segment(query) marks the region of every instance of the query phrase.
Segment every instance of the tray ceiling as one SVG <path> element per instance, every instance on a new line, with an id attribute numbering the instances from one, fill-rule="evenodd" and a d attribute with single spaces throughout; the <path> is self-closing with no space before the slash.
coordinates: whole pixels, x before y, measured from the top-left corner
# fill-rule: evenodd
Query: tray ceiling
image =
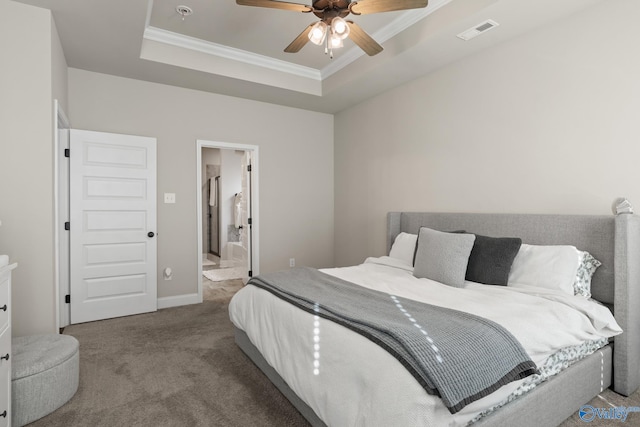
<path id="1" fill-rule="evenodd" d="M 232 0 L 19 0 L 23 3 L 51 9 L 69 67 L 308 109 L 334 113 L 425 74 L 446 64 L 545 25 L 604 0 L 430 0 L 428 8 L 350 17 L 384 47 L 383 52 L 373 57 L 367 56 L 349 40 L 329 58 L 321 47 L 308 43 L 299 53 L 291 54 L 282 51 L 304 28 L 318 19 L 310 14 L 254 7 L 239 6 Z M 470 41 L 462 41 L 455 35 L 488 19 L 498 22 L 500 27 Z M 175 10 L 180 4 L 190 7 L 194 13 L 183 19 Z"/>

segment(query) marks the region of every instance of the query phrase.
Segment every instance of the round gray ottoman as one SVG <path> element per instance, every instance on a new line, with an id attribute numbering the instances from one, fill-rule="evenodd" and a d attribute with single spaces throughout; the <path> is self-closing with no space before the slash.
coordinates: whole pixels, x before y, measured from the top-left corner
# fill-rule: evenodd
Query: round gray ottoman
<path id="1" fill-rule="evenodd" d="M 17 427 L 30 423 L 52 412 L 67 402 L 77 391 L 79 380 L 79 343 L 74 337 L 66 335 L 58 335 L 50 334 L 12 338 L 12 426 Z"/>

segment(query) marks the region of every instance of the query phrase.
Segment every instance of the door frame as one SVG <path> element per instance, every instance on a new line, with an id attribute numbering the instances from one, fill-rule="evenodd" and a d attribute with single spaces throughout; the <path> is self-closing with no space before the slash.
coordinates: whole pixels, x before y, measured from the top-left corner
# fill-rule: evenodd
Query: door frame
<path id="1" fill-rule="evenodd" d="M 69 186 L 68 161 L 64 154 L 64 150 L 69 148 L 69 134 L 70 124 L 69 120 L 57 99 L 55 98 L 53 111 L 54 115 L 53 120 L 54 125 L 53 142 L 54 163 L 53 167 L 54 215 L 54 281 L 56 301 L 55 308 L 55 332 L 59 333 L 61 329 L 70 324 L 70 307 L 65 300 L 65 296 L 70 293 L 69 272 L 70 259 L 69 254 L 69 239 L 61 239 L 61 234 L 65 233 L 64 223 L 69 220 Z M 67 130 L 66 138 L 61 138 L 62 130 Z M 60 175 L 62 167 L 67 168 L 67 173 Z M 66 206 L 62 206 L 62 202 L 66 202 Z"/>
<path id="2" fill-rule="evenodd" d="M 201 187 L 202 171 L 202 152 L 203 148 L 210 148 L 227 149 L 245 151 L 250 151 L 252 156 L 251 173 L 251 200 L 252 240 L 251 245 L 252 275 L 255 276 L 259 274 L 259 192 L 259 147 L 256 145 L 242 144 L 204 140 L 197 139 L 196 142 L 196 193 L 197 205 L 196 209 L 197 215 L 197 240 L 198 290 L 198 301 L 203 302 L 202 275 L 203 270 L 202 257 L 203 250 L 202 239 L 202 235 L 203 231 L 202 226 L 202 191 Z"/>

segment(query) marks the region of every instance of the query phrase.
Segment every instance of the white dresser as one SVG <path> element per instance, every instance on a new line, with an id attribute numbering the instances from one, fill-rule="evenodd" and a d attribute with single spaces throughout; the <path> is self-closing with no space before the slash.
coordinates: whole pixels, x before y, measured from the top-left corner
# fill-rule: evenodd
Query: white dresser
<path id="1" fill-rule="evenodd" d="M 11 416 L 11 323 L 11 272 L 18 264 L 14 264 L 8 265 L 8 257 L 0 255 L 0 427 L 10 426 Z"/>

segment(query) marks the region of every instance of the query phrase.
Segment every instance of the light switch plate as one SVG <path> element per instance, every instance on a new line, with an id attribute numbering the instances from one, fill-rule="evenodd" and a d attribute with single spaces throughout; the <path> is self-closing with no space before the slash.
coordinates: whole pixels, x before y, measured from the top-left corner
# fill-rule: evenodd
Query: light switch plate
<path id="1" fill-rule="evenodd" d="M 175 193 L 164 193 L 164 203 L 167 204 L 172 204 L 176 203 L 176 197 Z"/>

